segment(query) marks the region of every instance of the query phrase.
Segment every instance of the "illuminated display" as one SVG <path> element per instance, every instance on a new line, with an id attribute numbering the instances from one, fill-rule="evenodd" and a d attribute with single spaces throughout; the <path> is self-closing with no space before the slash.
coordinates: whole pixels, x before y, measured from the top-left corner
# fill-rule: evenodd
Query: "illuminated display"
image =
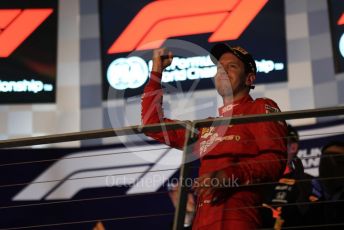
<path id="1" fill-rule="evenodd" d="M 209 49 L 217 42 L 227 42 L 234 45 L 241 45 L 251 52 L 255 58 L 258 73 L 256 83 L 269 83 L 287 81 L 286 62 L 286 49 L 284 11 L 284 1 L 266 0 L 222 0 L 215 4 L 211 1 L 179 0 L 153 1 L 122 1 L 100 0 L 103 84 L 103 99 L 108 99 L 109 91 L 115 91 L 115 97 L 126 97 L 142 95 L 143 87 L 148 80 L 151 67 L 151 61 L 152 49 L 165 46 L 172 50 L 175 56 L 171 65 L 164 72 L 162 82 L 184 91 L 188 91 L 192 86 L 194 90 L 214 88 L 213 78 L 216 72 L 216 68 L 209 58 Z M 197 80 L 197 86 L 193 85 Z M 198 7 L 193 7 L 196 3 Z"/>
<path id="2" fill-rule="evenodd" d="M 334 56 L 335 69 L 336 73 L 339 73 L 344 72 L 344 2 L 339 0 L 329 0 L 328 2 L 329 8 L 330 24 L 332 39 L 332 44 Z"/>
<path id="3" fill-rule="evenodd" d="M 344 33 L 343 33 L 340 38 L 338 46 L 341 56 L 344 58 Z"/>
<path id="4" fill-rule="evenodd" d="M 44 103 L 55 102 L 56 59 L 57 39 L 57 0 L 13 0 L 9 1 L 0 1 L 0 97 L 0 104 L 23 103 Z"/>
<path id="5" fill-rule="evenodd" d="M 127 58 L 119 58 L 114 60 L 109 66 L 107 70 L 106 76 L 110 86 L 117 90 L 134 89 L 143 86 L 147 80 L 152 67 L 152 60 L 146 61 L 139 57 L 134 56 Z M 167 83 L 180 81 L 202 79 L 214 77 L 217 67 L 212 62 L 209 55 L 208 56 L 204 56 L 184 58 L 175 57 L 172 63 L 164 72 L 162 78 L 162 82 Z M 257 72 L 267 74 L 273 71 L 284 71 L 284 63 L 274 63 L 272 60 L 264 60 L 256 61 L 257 68 Z"/>

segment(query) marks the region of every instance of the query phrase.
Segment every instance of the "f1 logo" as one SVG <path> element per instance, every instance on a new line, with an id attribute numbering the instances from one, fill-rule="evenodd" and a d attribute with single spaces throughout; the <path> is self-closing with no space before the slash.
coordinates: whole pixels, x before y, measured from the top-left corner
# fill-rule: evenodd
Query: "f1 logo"
<path id="1" fill-rule="evenodd" d="M 338 20 L 337 24 L 340 25 L 338 26 L 344 25 L 344 13 L 342 13 L 342 14 Z"/>
<path id="2" fill-rule="evenodd" d="M 79 192 L 84 189 L 120 186 L 128 186 L 127 194 L 133 194 L 155 192 L 177 171 L 181 164 L 182 156 L 182 152 L 175 149 L 167 149 L 162 145 L 153 145 L 155 146 L 147 145 L 134 146 L 126 148 L 110 148 L 95 150 L 89 150 L 73 153 L 62 158 L 53 164 L 43 172 L 33 181 L 19 192 L 13 199 L 13 201 L 46 200 L 67 199 L 71 199 Z"/>
<path id="3" fill-rule="evenodd" d="M 23 10 L 19 9 L 0 9 L 0 57 L 5 58 L 9 56 L 30 36 L 52 13 L 54 9 L 27 9 Z"/>
<path id="4" fill-rule="evenodd" d="M 160 47 L 167 38 L 172 37 L 189 35 L 213 32 L 208 41 L 213 42 L 238 39 L 242 33 L 266 4 L 269 0 L 214 0 L 166 0 L 164 1 L 155 1 L 145 6 L 134 18 L 108 50 L 108 54 L 124 52 L 129 52 L 135 50 L 141 50 L 152 49 Z"/>

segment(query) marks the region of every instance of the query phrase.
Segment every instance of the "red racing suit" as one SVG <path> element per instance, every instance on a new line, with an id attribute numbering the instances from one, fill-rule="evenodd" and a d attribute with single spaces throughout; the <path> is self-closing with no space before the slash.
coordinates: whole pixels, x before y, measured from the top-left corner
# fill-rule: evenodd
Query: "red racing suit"
<path id="1" fill-rule="evenodd" d="M 261 206 L 263 196 L 261 187 L 252 184 L 277 181 L 283 173 L 286 163 L 287 153 L 285 138 L 287 131 L 285 122 L 258 122 L 205 128 L 200 129 L 198 140 L 194 149 L 194 154 L 199 154 L 201 163 L 199 175 L 224 169 L 229 178 L 237 178 L 239 183 L 252 186 L 232 188 L 225 188 L 226 197 L 224 201 L 216 205 L 210 204 L 208 197 L 199 197 L 196 214 L 193 224 L 193 229 L 201 230 L 248 229 L 257 229 L 260 225 L 260 217 L 257 206 Z M 142 99 L 142 111 L 141 116 L 143 125 L 165 122 L 173 122 L 173 120 L 163 117 L 162 100 L 163 94 L 160 82 L 161 74 L 152 72 L 150 80 L 145 87 Z M 219 109 L 220 116 L 235 116 L 270 113 L 279 111 L 278 106 L 272 100 L 263 98 L 253 100 L 249 94 L 245 97 L 228 105 L 225 105 Z M 182 149 L 185 141 L 185 129 L 179 129 L 145 134 L 174 148 Z"/>

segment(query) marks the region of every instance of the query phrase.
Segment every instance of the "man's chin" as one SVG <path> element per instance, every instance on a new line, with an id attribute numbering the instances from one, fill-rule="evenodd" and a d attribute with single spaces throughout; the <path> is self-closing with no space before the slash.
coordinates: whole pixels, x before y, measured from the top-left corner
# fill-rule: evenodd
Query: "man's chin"
<path id="1" fill-rule="evenodd" d="M 224 98 L 224 97 L 229 98 L 233 97 L 233 94 L 231 93 L 220 93 L 222 94 L 219 93 L 220 96 Z"/>
<path id="2" fill-rule="evenodd" d="M 233 95 L 233 94 L 232 90 L 230 90 L 227 88 L 218 88 L 216 89 L 218 93 L 221 97 L 232 97 Z"/>

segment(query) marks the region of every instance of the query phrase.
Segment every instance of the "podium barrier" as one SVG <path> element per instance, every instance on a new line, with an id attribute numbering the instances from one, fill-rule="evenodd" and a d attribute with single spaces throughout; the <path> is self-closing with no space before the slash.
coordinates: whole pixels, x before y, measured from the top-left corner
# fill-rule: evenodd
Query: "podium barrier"
<path id="1" fill-rule="evenodd" d="M 196 120 L 191 122 L 189 121 L 184 121 L 169 123 L 154 124 L 142 126 L 143 125 L 130 126 L 118 129 L 104 129 L 60 134 L 23 138 L 4 140 L 0 141 L 0 148 L 11 148 L 36 145 L 56 143 L 90 139 L 111 137 L 129 135 L 133 135 L 148 132 L 154 132 L 181 128 L 186 129 L 185 141 L 179 181 L 183 181 L 188 175 L 191 167 L 189 161 L 192 150 L 192 144 L 195 140 L 195 134 L 199 128 L 213 126 L 240 124 L 253 122 L 276 121 L 320 117 L 335 116 L 344 115 L 344 106 L 339 107 L 333 107 L 316 109 L 292 111 L 275 113 L 264 114 L 243 116 Z M 187 188 L 180 183 L 178 195 L 178 201 L 174 215 L 173 230 L 180 230 L 184 228 L 184 223 L 187 195 Z M 12 207 L 0 207 L 0 209 L 10 208 Z M 12 186 L 10 185 L 4 185 L 0 187 Z M 158 214 L 161 215 L 171 215 L 169 214 Z M 16 230 L 21 228 L 12 228 Z M 256 208 L 254 207 L 246 207 L 249 208 Z"/>

